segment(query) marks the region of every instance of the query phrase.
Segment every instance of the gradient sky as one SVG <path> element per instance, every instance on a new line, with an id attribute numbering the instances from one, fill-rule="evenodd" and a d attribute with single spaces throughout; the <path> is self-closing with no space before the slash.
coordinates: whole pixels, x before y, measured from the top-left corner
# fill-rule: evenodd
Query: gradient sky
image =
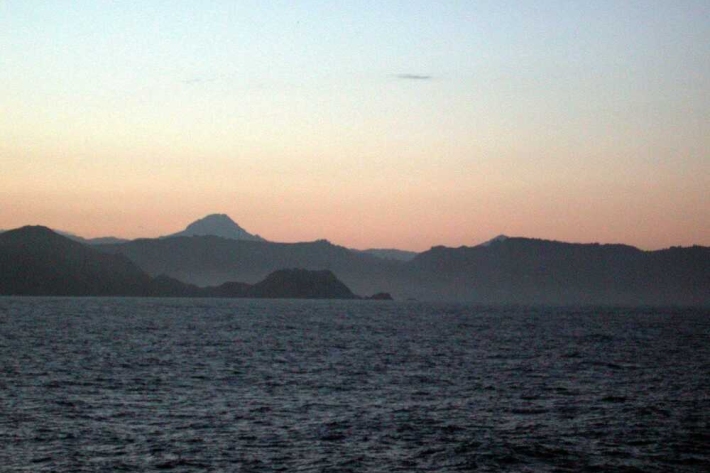
<path id="1" fill-rule="evenodd" d="M 499 234 L 583 242 L 622 242 L 648 249 L 695 244 L 710 245 L 710 1 L 695 1 L 321 1 L 67 1 L 0 0 L 0 229 L 37 223 L 87 236 L 151 237 L 171 233 L 209 213 L 227 213 L 244 228 L 274 241 L 302 241 L 323 238 L 352 248 L 391 247 L 423 251 L 433 245 L 474 245 Z"/>

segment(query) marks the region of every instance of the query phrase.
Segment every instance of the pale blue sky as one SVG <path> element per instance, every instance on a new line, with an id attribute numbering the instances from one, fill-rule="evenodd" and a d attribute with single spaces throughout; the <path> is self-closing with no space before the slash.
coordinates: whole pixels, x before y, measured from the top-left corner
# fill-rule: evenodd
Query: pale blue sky
<path id="1" fill-rule="evenodd" d="M 621 241 L 649 248 L 673 244 L 710 243 L 710 1 L 355 2 L 179 1 L 9 1 L 0 2 L 0 160 L 0 229 L 38 222 L 88 235 L 112 233 L 153 236 L 170 231 L 208 212 L 226 212 L 248 229 L 272 239 L 290 241 L 323 237 L 355 247 L 384 246 L 423 249 L 435 244 L 473 244 L 500 233 L 581 241 Z"/>

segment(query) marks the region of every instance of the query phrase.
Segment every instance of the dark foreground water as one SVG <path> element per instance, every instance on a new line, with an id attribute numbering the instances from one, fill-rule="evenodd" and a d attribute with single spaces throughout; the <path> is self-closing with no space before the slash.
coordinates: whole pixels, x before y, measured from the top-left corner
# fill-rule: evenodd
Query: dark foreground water
<path id="1" fill-rule="evenodd" d="M 359 472 L 364 471 L 640 471 L 699 472 L 710 471 L 710 312 L 706 310 L 485 308 L 460 305 L 369 302 L 0 298 L 0 471 L 62 472 L 111 471 Z"/>

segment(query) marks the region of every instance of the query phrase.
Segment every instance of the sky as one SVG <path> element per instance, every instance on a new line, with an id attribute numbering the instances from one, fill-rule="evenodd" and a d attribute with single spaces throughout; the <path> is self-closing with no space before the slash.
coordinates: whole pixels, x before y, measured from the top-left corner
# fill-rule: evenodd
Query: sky
<path id="1" fill-rule="evenodd" d="M 421 251 L 435 245 L 473 245 L 502 234 L 578 242 L 625 243 L 648 249 L 710 243 L 710 1 L 577 1 L 314 1 L 0 0 L 0 229 L 39 224 L 85 236 L 152 237 L 172 233 L 209 213 L 226 213 L 247 230 L 274 241 L 308 241 L 322 238 L 353 248 L 385 247 Z"/>

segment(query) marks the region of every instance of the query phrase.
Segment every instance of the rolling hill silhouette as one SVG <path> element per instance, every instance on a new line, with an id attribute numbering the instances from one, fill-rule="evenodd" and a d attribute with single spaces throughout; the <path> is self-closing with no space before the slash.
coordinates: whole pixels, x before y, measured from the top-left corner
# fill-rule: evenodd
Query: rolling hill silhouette
<path id="1" fill-rule="evenodd" d="M 288 284 L 301 288 L 300 294 L 314 294 L 311 286 L 331 287 L 330 297 L 339 297 L 340 289 L 319 271 L 325 270 L 337 275 L 345 286 L 360 294 L 370 294 L 386 291 L 398 299 L 470 301 L 485 304 L 622 304 L 645 305 L 710 305 L 710 248 L 699 246 L 652 251 L 644 251 L 626 245 L 579 244 L 525 238 L 499 237 L 479 246 L 452 248 L 440 246 L 418 254 L 408 261 L 385 259 L 332 244 L 325 240 L 302 243 L 276 243 L 211 236 L 180 236 L 89 246 L 65 238 L 44 227 L 26 227 L 0 233 L 0 294 L 82 295 L 177 295 L 240 297 L 287 297 L 289 288 L 282 285 L 279 291 L 268 285 L 286 276 L 293 278 Z M 299 268 L 306 271 L 269 275 L 285 268 Z"/>
<path id="2" fill-rule="evenodd" d="M 103 253 L 90 248 L 81 243 L 66 238 L 45 227 L 37 226 L 30 226 L 5 232 L 0 235 L 0 293 L 23 295 L 130 295 L 135 296 L 150 295 L 150 277 L 124 255 Z"/>
<path id="3" fill-rule="evenodd" d="M 577 244 L 524 238 L 497 238 L 479 246 L 454 248 L 436 247 L 417 255 L 410 261 L 384 259 L 331 244 L 325 240 L 303 243 L 277 243 L 233 240 L 206 236 L 202 237 L 138 240 L 118 245 L 102 245 L 103 250 L 123 254 L 151 274 L 163 273 L 192 284 L 215 285 L 231 280 L 255 283 L 273 271 L 283 268 L 329 269 L 358 294 L 368 294 L 384 290 L 401 299 L 461 300 L 482 303 L 503 304 L 710 304 L 710 247 L 673 248 L 657 251 L 644 251 L 624 245 Z"/>
<path id="4" fill-rule="evenodd" d="M 483 302 L 570 304 L 686 304 L 697 305 L 710 304 L 710 248 L 704 247 L 675 248 L 649 252 L 625 245 L 578 244 L 526 238 L 503 238 L 474 247 L 449 248 L 436 247 L 417 256 L 412 262 L 412 270 L 438 274 L 448 298 L 468 298 Z"/>
<path id="5" fill-rule="evenodd" d="M 122 254 L 102 252 L 41 226 L 28 226 L 0 234 L 0 294 L 7 295 L 64 296 L 143 296 L 289 298 L 354 299 L 358 297 L 328 270 L 312 271 L 300 269 L 282 270 L 271 273 L 262 281 L 254 285 L 235 282 L 228 282 L 217 287 L 202 288 L 179 281 L 166 275 L 150 276 Z"/>

